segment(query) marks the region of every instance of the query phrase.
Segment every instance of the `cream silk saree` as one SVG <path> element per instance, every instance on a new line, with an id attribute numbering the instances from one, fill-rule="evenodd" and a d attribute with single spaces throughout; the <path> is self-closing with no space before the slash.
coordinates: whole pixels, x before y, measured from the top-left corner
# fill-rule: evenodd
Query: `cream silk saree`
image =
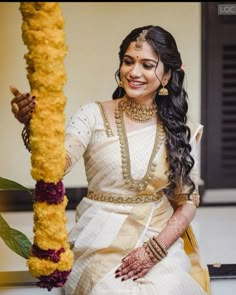
<path id="1" fill-rule="evenodd" d="M 134 248 L 141 245 L 148 239 L 162 230 L 178 204 L 169 199 L 162 193 L 160 197 L 154 201 L 143 203 L 116 203 L 109 201 L 96 201 L 85 196 L 76 208 L 76 223 L 70 232 L 69 238 L 75 257 L 74 265 L 65 287 L 65 295 L 71 295 L 75 294 L 82 295 L 124 294 L 137 295 L 202 295 L 211 294 L 207 267 L 202 260 L 197 242 L 191 224 L 186 230 L 182 238 L 180 238 L 169 248 L 167 257 L 153 267 L 146 275 L 135 282 L 131 280 L 123 281 L 115 277 L 115 271 L 124 256 Z M 122 177 L 119 137 L 115 136 L 107 137 L 104 119 L 97 104 L 92 102 L 82 106 L 71 120 L 67 129 L 66 149 L 75 164 L 83 154 L 88 184 L 88 190 L 96 194 L 124 198 L 128 196 L 141 198 L 157 193 L 167 186 L 168 182 L 165 172 L 167 169 L 165 145 L 162 145 L 155 157 L 158 164 L 153 177 L 144 191 L 137 194 L 127 188 Z M 131 152 L 130 157 L 133 178 L 138 179 L 142 178 L 146 171 L 154 140 L 156 127 L 153 125 L 127 133 Z M 197 144 L 201 137 L 202 125 L 190 123 L 192 138 L 193 156 L 197 149 Z M 193 177 L 197 184 L 197 166 L 193 171 Z"/>

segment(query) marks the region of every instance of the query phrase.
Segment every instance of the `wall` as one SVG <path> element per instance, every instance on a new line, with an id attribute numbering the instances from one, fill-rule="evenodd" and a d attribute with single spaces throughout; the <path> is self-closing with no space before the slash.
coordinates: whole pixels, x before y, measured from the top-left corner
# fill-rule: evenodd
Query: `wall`
<path id="1" fill-rule="evenodd" d="M 176 39 L 185 67 L 187 76 L 186 83 L 186 88 L 189 95 L 190 113 L 194 119 L 200 120 L 200 60 L 201 18 L 200 2 L 187 3 L 181 2 L 176 3 L 166 2 L 120 2 L 108 3 L 62 2 L 61 6 L 65 20 L 65 27 L 68 49 L 68 54 L 65 61 L 68 80 L 64 90 L 67 98 L 66 115 L 68 119 L 79 105 L 89 101 L 110 99 L 112 93 L 116 86 L 114 75 L 118 67 L 118 52 L 120 44 L 124 37 L 135 27 L 150 24 L 159 25 L 170 31 Z M 0 77 L 1 84 L 0 91 L 0 118 L 1 122 L 0 133 L 1 142 L 0 151 L 0 176 L 13 179 L 29 187 L 34 187 L 34 182 L 30 173 L 30 157 L 23 145 L 20 134 L 23 127 L 14 119 L 10 109 L 10 101 L 12 96 L 9 90 L 9 85 L 15 85 L 21 91 L 28 91 L 29 87 L 26 75 L 24 55 L 27 51 L 21 38 L 21 15 L 19 9 L 19 2 L 0 2 L 0 62 L 1 66 Z M 65 177 L 64 182 L 67 187 L 82 186 L 87 184 L 81 160 L 71 173 Z"/>

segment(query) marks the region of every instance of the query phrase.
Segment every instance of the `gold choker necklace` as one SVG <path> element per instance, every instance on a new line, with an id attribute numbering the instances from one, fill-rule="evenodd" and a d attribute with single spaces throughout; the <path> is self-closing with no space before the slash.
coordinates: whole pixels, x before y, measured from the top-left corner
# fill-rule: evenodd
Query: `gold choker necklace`
<path id="1" fill-rule="evenodd" d="M 126 97 L 125 97 L 121 99 L 120 103 L 120 107 L 131 120 L 142 123 L 145 122 L 149 121 L 154 117 L 155 117 L 157 112 L 157 108 L 156 104 L 154 104 L 150 106 L 136 103 L 136 102 Z"/>

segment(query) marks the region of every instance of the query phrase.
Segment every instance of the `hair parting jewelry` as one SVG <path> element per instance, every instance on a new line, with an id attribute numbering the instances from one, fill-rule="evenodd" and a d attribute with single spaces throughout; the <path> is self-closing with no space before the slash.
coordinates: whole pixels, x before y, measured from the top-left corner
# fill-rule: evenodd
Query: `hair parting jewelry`
<path id="1" fill-rule="evenodd" d="M 136 50 L 141 50 L 143 45 L 143 41 L 144 42 L 146 41 L 146 37 L 148 30 L 143 30 L 139 35 L 136 40 L 135 47 Z"/>

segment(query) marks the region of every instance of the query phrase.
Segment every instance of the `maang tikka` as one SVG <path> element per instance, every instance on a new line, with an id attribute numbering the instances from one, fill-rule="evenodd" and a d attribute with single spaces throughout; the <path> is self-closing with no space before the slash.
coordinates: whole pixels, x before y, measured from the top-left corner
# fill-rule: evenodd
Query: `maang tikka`
<path id="1" fill-rule="evenodd" d="M 146 41 L 146 37 L 148 30 L 143 30 L 139 35 L 136 40 L 135 47 L 136 50 L 141 50 L 143 45 L 143 41 L 144 42 Z"/>

